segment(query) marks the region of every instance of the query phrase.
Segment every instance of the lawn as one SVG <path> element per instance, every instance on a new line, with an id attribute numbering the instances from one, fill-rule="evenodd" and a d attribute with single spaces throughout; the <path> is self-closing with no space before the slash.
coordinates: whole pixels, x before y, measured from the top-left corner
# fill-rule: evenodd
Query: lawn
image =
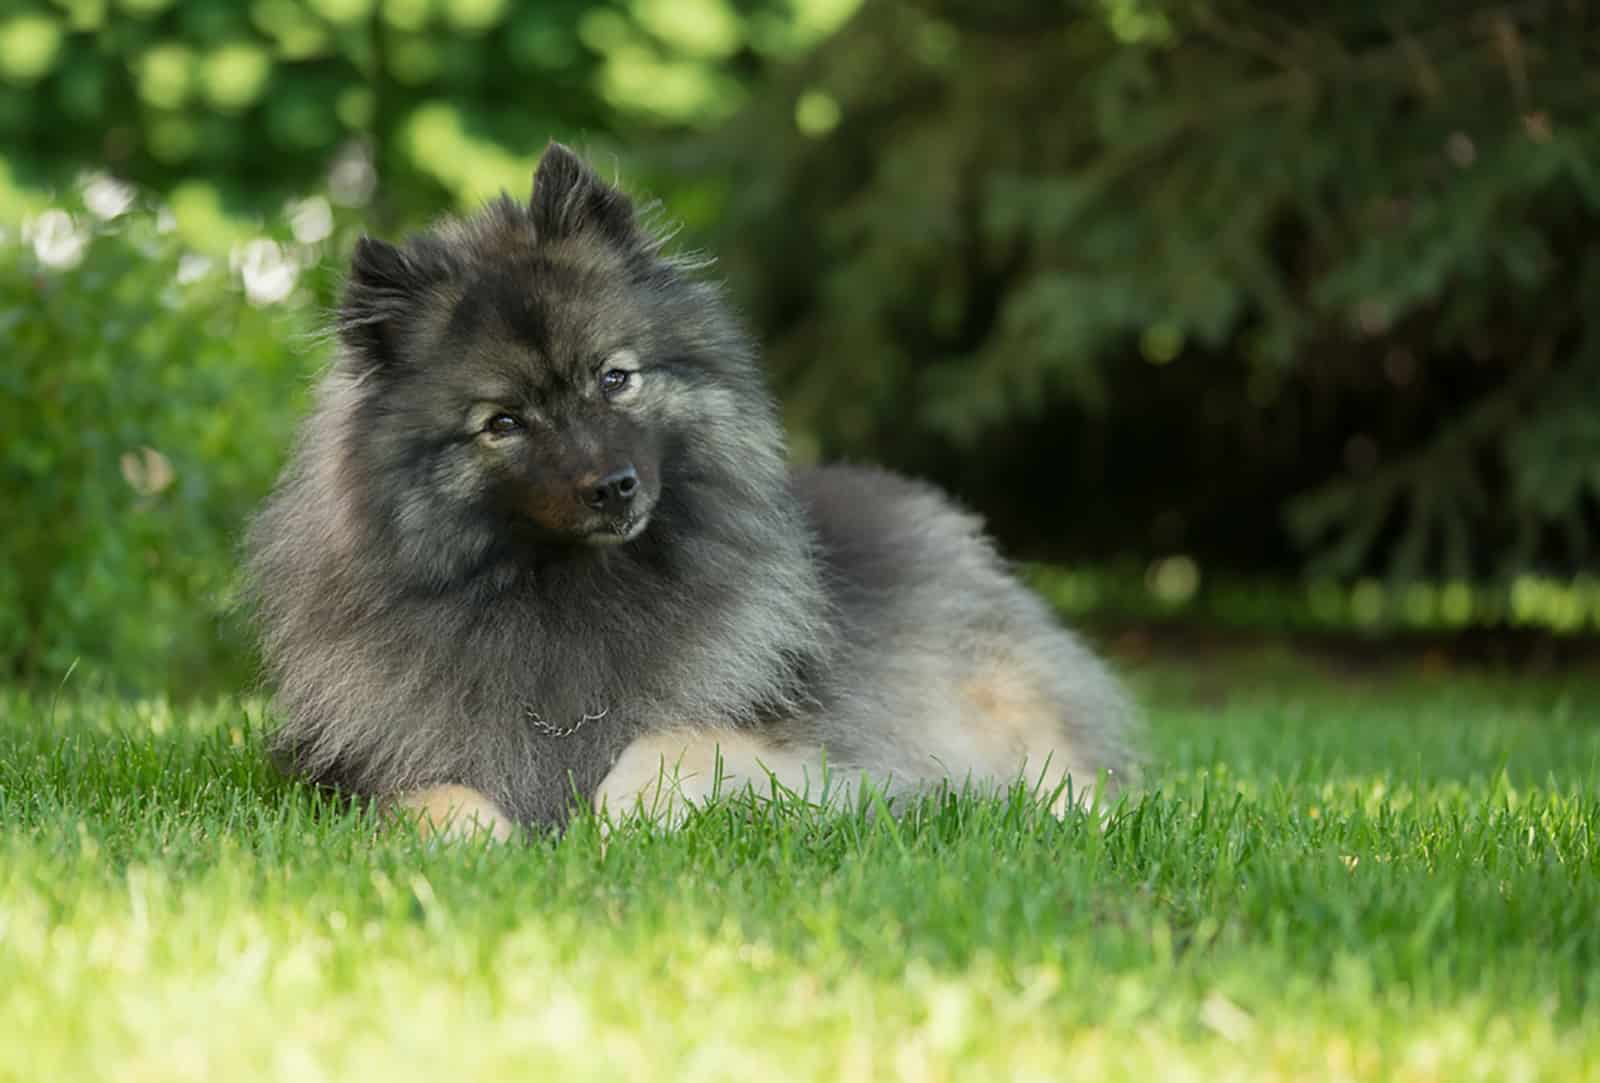
<path id="1" fill-rule="evenodd" d="M 1101 831 L 1081 818 L 1058 823 L 1021 802 L 932 802 L 903 819 L 724 809 L 704 813 L 676 836 L 623 831 L 603 851 L 592 823 L 533 846 L 425 847 L 397 829 L 277 778 L 261 758 L 259 703 L 179 706 L 66 691 L 0 694 L 0 1080 L 369 1079 L 839 1080 L 1600 1079 L 1600 673 L 1507 677 L 1406 664 L 1383 672 L 1285 656 L 1230 656 L 1131 667 L 1152 726 L 1147 780 Z"/>

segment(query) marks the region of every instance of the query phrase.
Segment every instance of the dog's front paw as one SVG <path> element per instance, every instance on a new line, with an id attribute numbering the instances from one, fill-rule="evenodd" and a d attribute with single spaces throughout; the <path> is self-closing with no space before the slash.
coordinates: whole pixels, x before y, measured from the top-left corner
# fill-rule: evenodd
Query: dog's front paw
<path id="1" fill-rule="evenodd" d="M 681 825 L 696 805 L 703 804 L 714 796 L 719 776 L 716 762 L 703 762 L 702 750 L 679 735 L 664 735 L 658 738 L 638 740 L 627 748 L 592 797 L 594 809 L 600 815 L 603 832 L 609 833 L 609 827 L 631 821 L 647 821 L 672 830 Z"/>
<path id="2" fill-rule="evenodd" d="M 392 813 L 403 817 L 414 823 L 422 837 L 430 841 L 453 841 L 476 838 L 486 835 L 500 843 L 511 839 L 516 829 L 516 822 L 489 797 L 472 788 L 458 785 L 443 785 L 396 795 L 385 803 Z"/>

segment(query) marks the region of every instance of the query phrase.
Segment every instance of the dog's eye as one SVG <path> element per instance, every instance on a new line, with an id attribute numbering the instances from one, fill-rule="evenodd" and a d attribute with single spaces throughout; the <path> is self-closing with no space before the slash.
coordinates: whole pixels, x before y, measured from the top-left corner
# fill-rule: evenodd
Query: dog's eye
<path id="1" fill-rule="evenodd" d="M 485 425 L 483 431 L 492 435 L 503 436 L 512 434 L 522 429 L 523 425 L 520 419 L 511 414 L 502 412 L 491 416 Z"/>
<path id="2" fill-rule="evenodd" d="M 605 371 L 600 378 L 600 389 L 605 396 L 612 396 L 627 388 L 631 379 L 631 373 L 622 369 L 611 369 Z"/>

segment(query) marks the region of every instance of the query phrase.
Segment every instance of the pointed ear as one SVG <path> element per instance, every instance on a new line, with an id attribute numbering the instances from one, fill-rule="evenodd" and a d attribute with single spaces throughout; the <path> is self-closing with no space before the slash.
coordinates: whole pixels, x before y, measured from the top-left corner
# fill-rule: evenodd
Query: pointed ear
<path id="1" fill-rule="evenodd" d="M 619 190 L 607 184 L 571 150 L 560 143 L 552 142 L 542 157 L 536 172 L 529 208 L 537 235 L 541 241 L 572 237 L 585 232 L 592 232 L 627 250 L 641 248 L 642 237 L 631 200 Z"/>
<path id="2" fill-rule="evenodd" d="M 442 268 L 422 255 L 368 236 L 363 236 L 357 242 L 338 314 L 338 332 L 343 343 L 367 362 L 377 364 L 386 363 L 393 359 L 395 335 L 400 318 L 412 311 L 423 292 L 442 277 Z"/>

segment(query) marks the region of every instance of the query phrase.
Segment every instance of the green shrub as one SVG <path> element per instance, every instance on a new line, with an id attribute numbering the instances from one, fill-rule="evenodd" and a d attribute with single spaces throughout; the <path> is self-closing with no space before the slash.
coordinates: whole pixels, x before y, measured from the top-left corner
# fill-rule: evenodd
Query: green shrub
<path id="1" fill-rule="evenodd" d="M 8 348 L 0 383 L 0 486 L 8 526 L 0 534 L 0 664 L 18 677 L 56 679 L 79 661 L 79 679 L 185 691 L 245 676 L 247 655 L 240 629 L 229 615 L 237 542 L 252 506 L 265 494 L 285 452 L 306 383 L 322 351 L 312 332 L 319 272 L 296 275 L 295 291 L 273 303 L 246 295 L 241 277 L 223 265 L 204 266 L 155 215 L 136 212 L 108 225 L 83 212 L 52 210 L 0 245 L 0 329 Z M 259 285 L 281 287 L 293 273 L 285 262 L 276 282 L 261 277 L 276 256 L 320 263 L 321 247 L 265 240 L 240 256 Z"/>

